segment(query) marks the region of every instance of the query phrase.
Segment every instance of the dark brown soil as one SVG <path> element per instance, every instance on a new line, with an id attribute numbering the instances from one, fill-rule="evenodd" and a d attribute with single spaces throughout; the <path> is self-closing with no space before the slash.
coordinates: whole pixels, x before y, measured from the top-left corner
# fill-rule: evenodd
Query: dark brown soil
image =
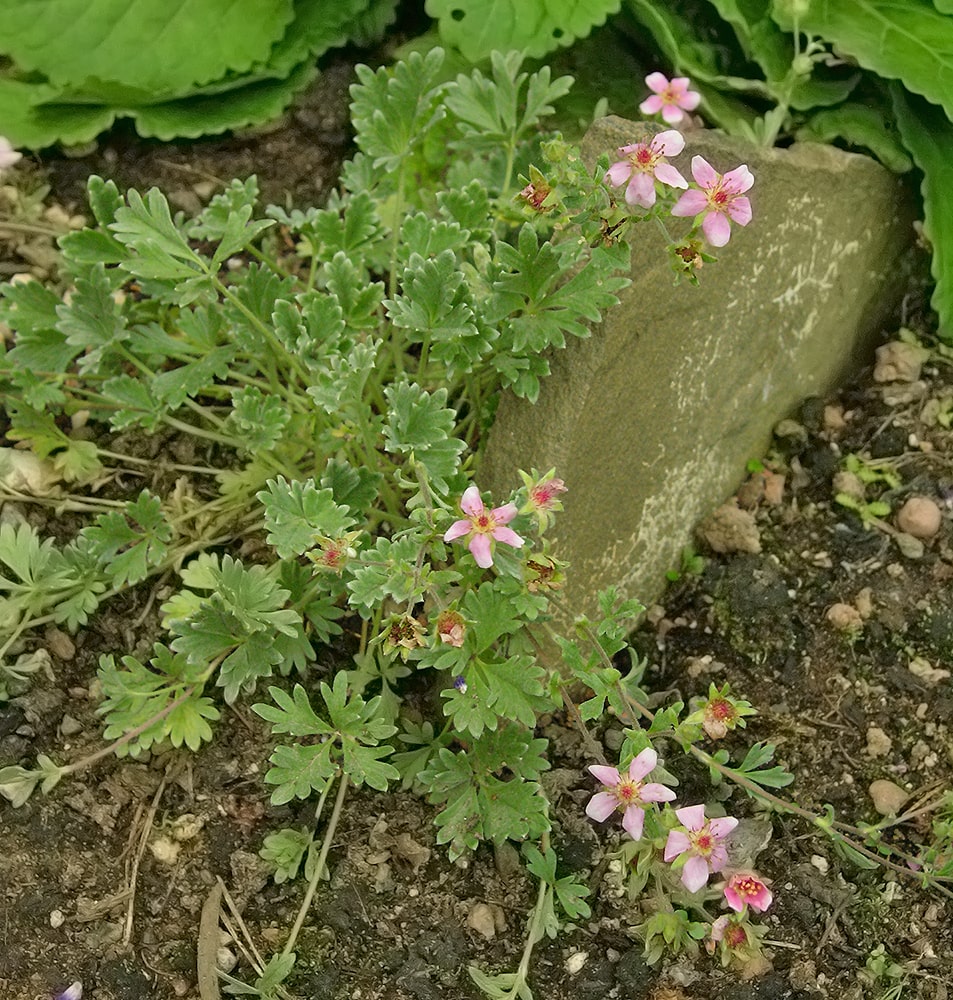
<path id="1" fill-rule="evenodd" d="M 648 660 L 650 687 L 689 698 L 725 681 L 757 707 L 743 741 L 770 740 L 797 780 L 785 793 L 810 810 L 829 802 L 845 822 L 876 821 L 867 786 L 884 777 L 909 790 L 911 804 L 953 785 L 953 686 L 948 677 L 909 670 L 917 658 L 942 671 L 953 662 L 951 504 L 953 433 L 931 418 L 927 403 L 953 394 L 950 364 L 936 359 L 925 368 L 922 386 L 889 401 L 867 371 L 833 401 L 808 400 L 797 418 L 804 433 L 780 439 L 770 466 L 788 475 L 782 503 L 772 507 L 747 490 L 761 533 L 761 553 L 707 557 L 703 573 L 675 583 L 633 642 Z M 199 755 L 161 754 L 141 763 L 114 759 L 15 810 L 0 801 L 0 996 L 14 1000 L 43 998 L 81 978 L 88 1000 L 197 999 L 196 944 L 202 905 L 220 876 L 232 892 L 259 951 L 268 956 L 282 946 L 303 894 L 302 880 L 274 886 L 257 854 L 265 835 L 279 827 L 310 824 L 314 805 L 273 807 L 261 778 L 271 749 L 266 726 L 242 704 L 225 712 L 212 745 Z M 773 840 L 759 860 L 777 900 L 767 917 L 771 969 L 749 983 L 703 956 L 647 967 L 630 928 L 640 920 L 634 908 L 603 891 L 606 852 L 618 844 L 616 834 L 585 819 L 584 807 L 593 790 L 580 735 L 558 716 L 544 730 L 556 753 L 548 783 L 554 808 L 554 841 L 566 871 L 579 872 L 593 890 L 592 919 L 536 946 L 531 982 L 536 1000 L 792 997 L 885 997 L 898 979 L 867 985 L 857 976 L 878 944 L 904 969 L 904 996 L 946 1000 L 953 985 L 953 906 L 894 873 L 860 871 L 837 857 L 827 839 L 791 816 L 775 815 Z M 331 881 L 321 885 L 298 945 L 299 964 L 288 988 L 293 996 L 318 1000 L 434 1000 L 478 997 L 465 969 L 471 961 L 490 971 L 515 970 L 535 890 L 510 846 L 451 865 L 434 839 L 433 809 L 411 793 L 351 795 L 330 858 Z M 157 183 L 190 208 L 200 182 L 258 173 L 265 200 L 302 206 L 322 199 L 332 187 L 348 141 L 346 113 L 350 67 L 334 65 L 280 128 L 258 136 L 178 146 L 152 146 L 116 137 L 88 157 L 48 163 L 56 200 L 79 209 L 86 175 L 96 172 L 141 189 Z M 0 708 L 0 764 L 31 761 L 39 751 L 69 761 L 101 746 L 93 683 L 98 656 L 150 641 L 152 586 L 143 585 L 117 601 L 67 648 L 51 633 L 54 673 Z M 887 497 L 896 510 L 909 493 L 932 497 L 944 511 L 943 526 L 919 559 L 903 556 L 893 538 L 832 501 L 831 478 L 848 452 L 891 460 L 904 484 Z M 826 617 L 831 605 L 856 603 L 870 613 L 852 634 L 837 630 Z M 892 833 L 911 852 L 930 840 L 930 814 Z M 497 913 L 497 930 L 490 940 L 469 927 L 467 919 L 481 902 Z M 824 416 L 823 402 L 840 402 L 845 422 L 838 430 Z M 598 731 L 612 760 L 619 727 L 611 723 Z M 752 816 L 753 803 L 736 790 L 729 807 Z M 576 951 L 588 956 L 580 973 L 567 972 L 566 959 Z M 149 846 L 140 851 L 140 836 L 150 822 Z"/>

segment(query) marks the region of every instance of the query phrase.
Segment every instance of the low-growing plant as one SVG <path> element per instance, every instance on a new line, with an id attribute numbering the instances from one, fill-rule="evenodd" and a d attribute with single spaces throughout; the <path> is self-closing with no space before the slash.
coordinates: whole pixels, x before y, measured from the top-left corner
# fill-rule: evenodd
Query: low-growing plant
<path id="1" fill-rule="evenodd" d="M 707 942 L 728 963 L 756 953 L 758 933 L 746 914 L 771 900 L 766 885 L 749 866 L 730 871 L 719 845 L 735 824 L 702 801 L 656 807 L 675 798 L 663 744 L 696 760 L 713 784 L 734 783 L 768 807 L 794 813 L 827 834 L 846 858 L 903 871 L 894 848 L 767 792 L 791 781 L 768 743 L 755 743 L 737 761 L 699 745 L 742 727 L 754 709 L 722 687 L 693 703 L 649 711 L 638 660 L 624 674 L 615 666 L 640 605 L 606 592 L 597 621 L 580 620 L 572 638 L 555 635 L 565 673 L 539 654 L 566 572 L 550 540 L 566 486 L 552 470 L 525 472 L 495 507 L 470 480 L 501 390 L 534 400 L 548 369 L 545 353 L 587 333 L 627 282 L 629 237 L 637 220 L 661 222 L 675 276 L 694 280 L 696 266 L 751 218 L 748 169 L 697 169 L 693 187 L 664 156 L 681 152 L 682 137 L 672 129 L 586 167 L 575 149 L 538 127 L 570 81 L 521 72 L 519 56 L 494 56 L 491 69 L 439 84 L 441 53 L 437 50 L 388 69 L 359 68 L 352 109 L 359 153 L 344 169 L 342 190 L 321 210 L 257 209 L 255 180 L 231 183 L 195 220 L 172 214 L 161 192 L 120 194 L 113 184 L 92 178 L 89 199 L 98 226 L 62 238 L 66 295 L 30 281 L 3 285 L 0 316 L 16 333 L 1 365 L 7 422 L 1 496 L 45 507 L 56 515 L 55 536 L 14 515 L 0 526 L 0 651 L 11 683 L 23 683 L 36 629 L 51 624 L 82 629 L 105 601 L 161 577 L 170 584 L 143 645 L 99 660 L 106 745 L 80 761 L 0 767 L 0 792 L 16 806 L 102 758 L 171 746 L 197 750 L 212 737 L 222 701 L 258 698 L 253 707 L 278 740 L 265 778 L 276 804 L 316 798 L 314 828 L 276 831 L 261 848 L 279 881 L 304 873 L 309 885 L 284 947 L 259 969 L 253 986 L 225 976 L 233 993 L 278 997 L 295 964 L 295 943 L 325 868 L 349 788 L 414 788 L 436 807 L 437 840 L 454 860 L 484 844 L 517 840 L 538 890 L 516 973 L 470 972 L 488 996 L 526 998 L 533 946 L 589 912 L 586 885 L 559 870 L 544 779 L 549 741 L 536 733 L 539 716 L 565 710 L 579 727 L 603 786 L 588 811 L 602 821 L 620 808 L 631 842 L 620 846 L 618 875 L 640 903 L 647 958 Z M 609 712 L 625 726 L 619 768 L 609 765 L 586 725 Z M 408 685 L 422 676 L 439 695 L 443 712 L 424 718 L 404 701 Z M 709 873 L 726 875 L 725 889 L 708 892 Z M 713 916 L 712 898 L 723 898 L 734 914 Z M 925 862 L 915 877 L 939 884 Z M 574 684 L 592 693 L 577 707 Z"/>

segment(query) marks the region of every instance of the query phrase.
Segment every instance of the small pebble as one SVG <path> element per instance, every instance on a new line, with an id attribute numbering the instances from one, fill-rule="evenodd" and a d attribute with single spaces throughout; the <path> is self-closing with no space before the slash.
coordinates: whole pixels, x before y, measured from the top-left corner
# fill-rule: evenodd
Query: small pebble
<path id="1" fill-rule="evenodd" d="M 572 954 L 565 960 L 565 969 L 569 975 L 574 976 L 578 974 L 584 967 L 588 959 L 588 952 L 580 951 Z"/>
<path id="2" fill-rule="evenodd" d="M 917 345 L 909 344 L 902 341 L 891 341 L 876 349 L 876 362 L 872 376 L 876 382 L 914 382 L 919 378 L 923 362 L 929 356 L 927 351 Z"/>
<path id="3" fill-rule="evenodd" d="M 952 676 L 949 670 L 940 668 L 934 668 L 930 662 L 921 657 L 914 657 L 908 665 L 908 669 L 912 674 L 931 686 L 936 686 L 942 681 Z"/>
<path id="4" fill-rule="evenodd" d="M 831 606 L 826 613 L 825 617 L 836 630 L 849 634 L 861 631 L 863 627 L 863 617 L 855 606 L 839 602 Z"/>
<path id="5" fill-rule="evenodd" d="M 702 523 L 698 530 L 701 537 L 714 552 L 721 553 L 742 552 L 756 554 L 761 552 L 760 533 L 754 515 L 748 511 L 740 509 L 736 504 L 729 502 L 716 509 L 710 517 Z"/>
<path id="6" fill-rule="evenodd" d="M 892 746 L 892 742 L 889 736 L 880 728 L 875 726 L 870 726 L 867 731 L 867 740 L 866 751 L 869 756 L 874 757 L 880 757 L 886 755 L 890 750 Z"/>
<path id="7" fill-rule="evenodd" d="M 942 521 L 942 515 L 939 507 L 932 499 L 924 497 L 910 497 L 897 512 L 896 519 L 897 527 L 902 531 L 919 539 L 925 539 L 933 537 L 939 531 Z"/>
<path id="8" fill-rule="evenodd" d="M 903 804 L 909 797 L 909 793 L 893 782 L 885 779 L 879 779 L 872 782 L 868 788 L 868 793 L 877 812 L 883 816 L 894 816 L 898 814 Z"/>
<path id="9" fill-rule="evenodd" d="M 825 857 L 816 854 L 811 856 L 810 863 L 814 867 L 822 874 L 827 874 L 829 870 L 829 863 Z"/>
<path id="10" fill-rule="evenodd" d="M 49 923 L 52 929 L 57 929 L 62 926 L 65 921 L 65 917 L 62 911 L 58 909 L 54 909 L 49 916 Z"/>
<path id="11" fill-rule="evenodd" d="M 497 933 L 496 922 L 492 908 L 488 904 L 480 902 L 474 905 L 468 913 L 466 921 L 468 927 L 488 940 L 493 939 Z"/>
<path id="12" fill-rule="evenodd" d="M 60 724 L 60 732 L 62 736 L 67 737 L 74 735 L 82 731 L 83 727 L 82 723 L 68 714 L 64 714 Z"/>

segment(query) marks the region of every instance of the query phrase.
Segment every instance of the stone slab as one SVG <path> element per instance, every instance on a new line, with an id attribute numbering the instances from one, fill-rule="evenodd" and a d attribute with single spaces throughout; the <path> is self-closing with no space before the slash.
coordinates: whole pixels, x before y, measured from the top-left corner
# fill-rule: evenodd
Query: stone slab
<path id="1" fill-rule="evenodd" d="M 554 554 L 571 562 L 565 603 L 579 613 L 594 613 L 596 592 L 611 584 L 648 605 L 661 595 L 667 570 L 678 567 L 681 549 L 693 542 L 693 527 L 740 484 L 747 460 L 764 455 L 775 423 L 790 413 L 805 396 L 826 393 L 848 372 L 870 362 L 870 352 L 901 295 L 913 236 L 913 203 L 899 179 L 867 157 L 812 143 L 768 150 L 709 130 L 687 132 L 685 152 L 671 161 L 689 178 L 691 154 L 701 154 L 721 173 L 745 162 L 757 178 L 750 193 L 754 218 L 745 230 L 734 226 L 731 240 L 699 274 L 701 287 L 674 286 L 661 235 L 654 226 L 634 230 L 632 284 L 590 337 L 551 355 L 552 371 L 535 406 L 509 395 L 502 399 L 481 468 L 480 485 L 503 497 L 519 483 L 516 469 L 556 470 L 570 488 L 556 522 Z M 654 126 L 611 117 L 595 122 L 581 144 L 585 161 L 658 131 Z"/>

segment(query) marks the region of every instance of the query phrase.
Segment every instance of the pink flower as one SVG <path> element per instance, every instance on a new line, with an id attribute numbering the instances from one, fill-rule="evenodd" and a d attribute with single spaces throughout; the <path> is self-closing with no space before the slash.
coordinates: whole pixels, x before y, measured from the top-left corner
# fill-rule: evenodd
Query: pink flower
<path id="1" fill-rule="evenodd" d="M 696 217 L 703 213 L 702 229 L 707 240 L 714 247 L 724 246 L 730 239 L 730 220 L 745 227 L 752 218 L 750 200 L 742 195 L 752 187 L 755 178 L 744 164 L 721 176 L 703 157 L 695 155 L 691 165 L 693 177 L 702 190 L 692 189 L 686 191 L 672 209 L 672 215 L 679 217 Z"/>
<path id="2" fill-rule="evenodd" d="M 604 176 L 606 182 L 617 188 L 628 180 L 624 198 L 628 204 L 651 208 L 656 202 L 655 180 L 676 188 L 688 188 L 688 183 L 678 170 L 668 164 L 664 156 L 680 154 L 684 147 L 684 138 L 675 129 L 658 133 L 649 143 L 640 143 L 619 147 L 618 154 L 624 158 L 611 165 Z"/>
<path id="3" fill-rule="evenodd" d="M 685 77 L 675 77 L 670 81 L 660 72 L 654 72 L 645 77 L 645 83 L 655 93 L 639 105 L 639 110 L 645 114 L 656 114 L 660 112 L 664 121 L 669 124 L 678 124 L 685 116 L 683 111 L 693 111 L 701 101 L 701 94 L 689 90 L 690 80 Z"/>
<path id="4" fill-rule="evenodd" d="M 22 153 L 13 149 L 12 144 L 4 137 L 0 136 L 0 171 L 12 166 L 22 158 Z"/>
<path id="5" fill-rule="evenodd" d="M 520 549 L 523 545 L 523 540 L 512 529 L 505 527 L 517 514 L 516 506 L 510 503 L 487 512 L 476 486 L 471 486 L 463 494 L 460 505 L 463 512 L 467 517 L 453 523 L 444 535 L 442 540 L 449 542 L 465 536 L 468 540 L 468 547 L 480 568 L 489 568 L 493 563 L 491 539 Z"/>
<path id="6" fill-rule="evenodd" d="M 586 814 L 597 821 L 605 821 L 617 810 L 623 811 L 622 826 L 635 841 L 641 840 L 644 823 L 644 808 L 649 803 L 675 800 L 675 792 L 659 783 L 643 783 L 643 779 L 654 769 L 657 763 L 657 754 L 652 748 L 645 748 L 630 763 L 627 777 L 623 777 L 618 769 L 604 765 L 589 765 L 588 770 L 609 790 L 595 794 L 586 807 Z"/>
<path id="7" fill-rule="evenodd" d="M 720 871 L 727 862 L 727 851 L 721 842 L 734 830 L 739 821 L 731 817 L 717 818 L 706 821 L 703 804 L 674 810 L 685 830 L 670 830 L 664 852 L 664 859 L 667 863 L 682 855 L 687 854 L 682 870 L 681 880 L 689 891 L 694 892 L 707 884 L 710 872 Z"/>
<path id="8" fill-rule="evenodd" d="M 773 895 L 764 883 L 753 873 L 737 872 L 730 877 L 724 889 L 725 898 L 729 906 L 737 912 L 742 912 L 746 904 L 759 911 L 764 911 L 770 906 L 773 900 Z"/>

